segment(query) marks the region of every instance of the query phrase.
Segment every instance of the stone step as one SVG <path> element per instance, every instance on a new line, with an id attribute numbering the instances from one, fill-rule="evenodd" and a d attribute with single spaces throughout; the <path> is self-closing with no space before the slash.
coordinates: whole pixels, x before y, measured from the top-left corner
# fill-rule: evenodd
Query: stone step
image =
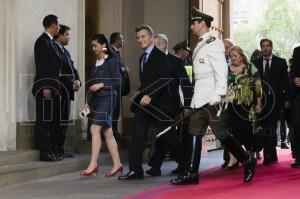
<path id="1" fill-rule="evenodd" d="M 12 151 L 4 152 L 0 152 L 0 166 L 3 166 L 12 165 L 26 163 L 39 160 L 39 151 L 35 150 L 20 150 L 18 151 Z"/>
<path id="2" fill-rule="evenodd" d="M 13 165 L 0 166 L 0 186 L 5 186 L 9 185 L 22 183 L 40 179 L 59 175 L 74 172 L 79 171 L 87 167 L 90 159 L 90 155 L 75 155 L 75 158 L 68 158 L 61 161 L 55 162 L 46 162 L 36 161 L 25 163 Z M 99 166 L 104 165 L 112 165 L 111 157 L 108 152 L 104 152 L 100 154 L 99 162 Z M 122 162 L 128 161 L 128 150 L 119 151 Z"/>

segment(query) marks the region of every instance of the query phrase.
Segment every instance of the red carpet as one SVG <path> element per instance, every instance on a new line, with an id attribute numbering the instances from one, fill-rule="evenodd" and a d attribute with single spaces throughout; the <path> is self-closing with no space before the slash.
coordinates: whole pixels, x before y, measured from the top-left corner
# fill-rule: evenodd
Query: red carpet
<path id="1" fill-rule="evenodd" d="M 290 150 L 286 150 L 284 151 L 279 151 L 279 162 L 270 166 L 264 166 L 261 161 L 259 162 L 256 174 L 252 182 L 248 184 L 242 183 L 243 173 L 242 166 L 238 170 L 227 172 L 223 171 L 219 168 L 214 168 L 201 172 L 200 179 L 200 183 L 197 185 L 175 186 L 170 185 L 167 183 L 126 198 L 129 199 L 186 199 L 184 198 L 193 199 L 269 199 L 300 199 L 300 169 L 294 169 L 290 168 L 290 164 L 293 162 L 290 155 Z"/>

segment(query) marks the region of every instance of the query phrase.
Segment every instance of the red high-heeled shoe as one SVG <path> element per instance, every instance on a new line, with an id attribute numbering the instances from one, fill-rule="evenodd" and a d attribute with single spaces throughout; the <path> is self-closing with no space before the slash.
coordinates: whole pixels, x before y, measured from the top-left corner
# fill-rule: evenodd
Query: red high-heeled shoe
<path id="1" fill-rule="evenodd" d="M 111 177 L 115 176 L 118 172 L 121 172 L 121 176 L 123 171 L 123 166 L 121 165 L 116 171 L 112 173 L 113 172 L 106 173 L 105 176 L 107 177 Z"/>
<path id="2" fill-rule="evenodd" d="M 90 172 L 81 171 L 80 174 L 82 176 L 90 176 L 94 174 L 96 176 L 97 175 L 99 171 L 98 167 L 96 167 Z"/>

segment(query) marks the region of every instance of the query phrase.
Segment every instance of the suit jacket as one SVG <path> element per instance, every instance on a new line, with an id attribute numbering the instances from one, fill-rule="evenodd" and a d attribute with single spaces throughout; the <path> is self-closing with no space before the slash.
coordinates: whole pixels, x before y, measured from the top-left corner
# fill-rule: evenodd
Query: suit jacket
<path id="1" fill-rule="evenodd" d="M 130 90 L 130 81 L 129 77 L 128 72 L 127 72 L 123 70 L 125 66 L 124 65 L 123 59 L 120 54 L 120 52 L 115 50 L 116 49 L 112 47 L 112 52 L 114 55 L 116 59 L 116 64 L 118 69 L 121 76 L 121 86 L 119 90 L 117 90 L 118 94 L 122 94 L 120 95 L 125 96 L 129 94 Z"/>
<path id="2" fill-rule="evenodd" d="M 124 67 L 124 63 L 119 51 L 115 50 L 115 48 L 111 47 L 112 51 L 112 52 L 114 55 L 116 59 L 116 64 L 118 69 L 121 75 L 122 71 L 123 72 L 122 68 Z"/>
<path id="3" fill-rule="evenodd" d="M 276 99 L 280 99 L 283 94 L 285 95 L 285 93 L 289 92 L 288 85 L 288 67 L 285 59 L 283 59 L 274 55 L 272 57 L 272 61 L 270 67 L 270 82 L 267 83 L 270 85 L 274 92 Z M 253 62 L 256 66 L 262 78 L 264 73 L 263 64 L 263 58 L 259 58 L 261 59 L 258 59 Z"/>
<path id="4" fill-rule="evenodd" d="M 105 61 L 101 66 L 98 66 L 94 65 L 91 72 L 91 80 L 87 83 L 89 87 L 90 86 L 94 84 L 103 83 L 105 87 L 91 94 L 94 96 L 99 96 L 99 97 L 111 95 L 117 95 L 117 90 L 120 86 L 120 74 L 116 65 L 116 58 L 112 56 L 113 57 L 108 57 Z"/>
<path id="5" fill-rule="evenodd" d="M 63 93 L 68 94 L 70 100 L 74 100 L 74 92 L 73 85 L 75 80 L 79 80 L 80 82 L 80 78 L 77 70 L 74 66 L 74 63 L 69 52 L 66 48 L 62 47 L 61 49 L 57 44 L 57 48 L 59 49 L 60 56 L 61 58 L 62 67 L 61 65 L 61 78 L 60 78 L 62 85 L 65 88 L 62 88 L 63 92 Z"/>
<path id="6" fill-rule="evenodd" d="M 169 62 L 171 73 L 171 75 L 173 79 L 170 85 L 170 91 L 172 98 L 173 103 L 174 101 L 174 109 L 178 112 L 180 111 L 180 107 L 184 106 L 189 108 L 191 104 L 191 100 L 193 95 L 192 89 L 192 85 L 190 81 L 187 73 L 185 69 L 184 62 L 180 59 L 172 54 L 168 53 L 167 57 Z M 180 96 L 179 91 L 179 85 L 181 88 L 183 93 L 184 99 L 184 104 L 181 104 Z"/>
<path id="7" fill-rule="evenodd" d="M 139 69 L 140 85 L 138 89 L 140 93 L 135 99 L 135 103 L 139 104 L 140 100 L 144 95 L 148 95 L 151 99 L 150 105 L 143 107 L 146 112 L 160 121 L 168 121 L 173 120 L 172 105 L 172 99 L 170 93 L 169 85 L 172 80 L 172 78 L 168 61 L 166 54 L 165 54 L 155 47 L 154 47 L 149 56 L 146 62 L 143 66 L 143 72 L 141 69 L 141 63 L 143 58 L 143 54 L 139 60 L 140 65 Z M 136 109 L 131 106 L 131 110 L 133 111 Z"/>
<path id="8" fill-rule="evenodd" d="M 270 76 L 268 84 L 272 89 L 274 93 L 275 101 L 274 103 L 271 96 L 266 99 L 262 99 L 264 104 L 264 100 L 267 103 L 271 100 L 274 105 L 271 112 L 268 110 L 262 110 L 262 114 L 264 114 L 264 112 L 269 112 L 271 113 L 267 118 L 273 122 L 275 125 L 275 121 L 277 122 L 279 117 L 280 111 L 283 107 L 283 104 L 290 94 L 289 93 L 288 68 L 286 61 L 286 60 L 281 58 L 274 55 L 272 57 L 272 61 L 270 67 Z M 261 76 L 261 80 L 263 77 L 264 72 L 263 63 L 263 58 L 259 58 L 259 59 L 253 61 L 253 62 L 256 66 Z M 268 90 L 263 90 L 264 93 L 268 93 L 270 91 Z M 263 86 L 263 89 L 267 89 L 267 88 Z M 264 106 L 267 107 L 269 106 Z"/>
<path id="9" fill-rule="evenodd" d="M 35 96 L 41 92 L 43 88 L 48 88 L 52 90 L 52 95 L 56 95 L 60 93 L 61 86 L 60 84 L 59 77 L 61 73 L 61 62 L 57 47 L 45 32 L 36 40 L 34 47 L 34 56 L 35 60 L 36 72 L 34 80 L 34 84 L 32 90 L 33 95 Z"/>
<path id="10" fill-rule="evenodd" d="M 199 40 L 195 49 L 193 53 L 193 73 L 195 81 L 194 93 L 191 105 L 192 108 L 199 108 L 203 106 L 213 100 L 217 97 L 227 94 L 227 82 L 228 66 L 225 57 L 225 50 L 223 42 L 221 40 L 217 39 L 209 32 L 203 35 Z"/>

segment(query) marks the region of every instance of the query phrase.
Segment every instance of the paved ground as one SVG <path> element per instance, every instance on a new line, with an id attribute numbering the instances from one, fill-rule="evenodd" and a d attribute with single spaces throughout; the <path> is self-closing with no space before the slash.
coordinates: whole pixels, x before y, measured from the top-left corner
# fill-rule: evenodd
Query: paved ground
<path id="1" fill-rule="evenodd" d="M 79 172 L 62 175 L 46 179 L 23 184 L 4 187 L 0 188 L 0 199 L 116 199 L 124 197 L 167 182 L 176 176 L 171 175 L 170 171 L 177 166 L 174 162 L 169 161 L 164 163 L 162 170 L 162 177 L 153 177 L 145 176 L 145 180 L 126 181 L 122 181 L 117 180 L 117 177 L 109 178 L 104 177 L 104 174 L 110 170 L 110 166 L 104 166 L 100 168 L 100 174 L 96 177 L 80 177 Z M 222 151 L 213 151 L 215 152 L 204 153 L 202 154 L 201 170 L 220 165 L 222 162 Z M 144 170 L 149 168 L 145 163 Z M 129 171 L 127 165 L 126 166 L 125 172 Z"/>

